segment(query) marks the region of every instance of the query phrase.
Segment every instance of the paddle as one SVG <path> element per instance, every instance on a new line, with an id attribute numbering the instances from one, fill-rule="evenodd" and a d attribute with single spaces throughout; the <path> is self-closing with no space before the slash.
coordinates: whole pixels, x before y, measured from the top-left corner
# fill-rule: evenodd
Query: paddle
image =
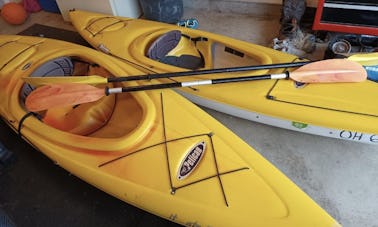
<path id="1" fill-rule="evenodd" d="M 360 64 L 342 59 L 334 59 L 305 65 L 294 71 L 278 74 L 269 74 L 256 76 L 238 77 L 223 78 L 211 80 L 204 80 L 185 82 L 178 82 L 159 84 L 135 86 L 131 87 L 107 88 L 98 88 L 87 84 L 69 83 L 46 85 L 38 88 L 28 95 L 25 102 L 26 108 L 30 111 L 39 111 L 55 107 L 74 105 L 96 101 L 107 95 L 118 93 L 168 88 L 195 86 L 215 84 L 272 79 L 285 79 L 290 78 L 296 81 L 307 83 L 322 83 L 345 82 L 360 82 L 366 79 L 366 72 Z M 319 69 L 319 65 L 323 66 L 326 61 L 326 69 Z"/>
<path id="2" fill-rule="evenodd" d="M 114 82 L 121 82 L 137 80 L 147 80 L 163 78 L 181 77 L 184 76 L 200 75 L 220 73 L 225 73 L 247 71 L 265 69 L 286 68 L 295 67 L 299 67 L 308 64 L 312 64 L 316 62 L 305 61 L 303 62 L 284 63 L 276 64 L 271 64 L 251 66 L 224 68 L 201 70 L 187 71 L 181 72 L 167 73 L 144 75 L 131 76 L 123 77 L 107 78 L 100 76 L 95 75 L 89 76 L 68 76 L 64 77 L 60 76 L 52 77 L 24 77 L 23 80 L 31 85 L 36 86 L 40 86 L 49 84 L 60 83 L 73 83 L 98 84 L 102 84 Z M 377 73 L 378 69 L 376 65 L 378 61 L 378 53 L 370 53 L 366 54 L 356 54 L 349 57 L 347 59 L 359 63 L 363 65 L 370 65 L 366 69 L 368 73 L 368 78 L 374 78 Z M 321 68 L 325 68 L 321 65 L 317 65 Z M 318 62 L 324 62 L 322 61 L 315 61 Z"/>
<path id="3" fill-rule="evenodd" d="M 297 67 L 302 66 L 306 64 L 311 63 L 309 60 L 305 62 L 286 63 L 278 64 L 273 64 L 250 66 L 237 67 L 225 68 L 212 69 L 204 70 L 198 70 L 178 72 L 171 73 L 149 74 L 131 76 L 123 77 L 107 78 L 100 76 L 95 75 L 87 76 L 60 76 L 38 77 L 24 77 L 23 80 L 27 83 L 34 86 L 39 86 L 56 83 L 73 83 L 98 84 L 102 84 L 116 82 L 122 82 L 140 80 L 147 80 L 165 78 L 180 77 L 185 76 L 200 75 L 221 73 L 225 73 L 247 71 L 263 69 L 285 68 L 292 67 Z"/>

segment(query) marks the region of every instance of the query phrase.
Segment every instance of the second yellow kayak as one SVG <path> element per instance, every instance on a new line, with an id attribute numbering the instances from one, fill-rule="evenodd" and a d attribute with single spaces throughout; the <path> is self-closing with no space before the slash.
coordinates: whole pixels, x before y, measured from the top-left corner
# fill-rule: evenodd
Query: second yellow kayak
<path id="1" fill-rule="evenodd" d="M 197 104 L 239 117 L 283 128 L 330 137 L 378 145 L 378 106 L 373 104 L 378 98 L 378 83 L 369 80 L 361 83 L 309 84 L 302 86 L 290 80 L 265 80 L 249 82 L 203 86 L 196 88 L 187 88 L 177 89 L 178 92 Z M 95 48 L 131 64 L 148 74 L 185 71 L 199 69 L 209 69 L 294 62 L 298 61 L 297 57 L 272 49 L 204 31 L 191 29 L 147 20 L 118 17 L 90 12 L 77 10 L 70 12 L 72 21 L 78 32 Z M 194 80 L 219 78 L 248 75 L 256 75 L 268 73 L 281 73 L 287 69 L 274 69 L 232 73 L 212 74 L 173 78 L 181 82 Z M 171 81 L 168 79 L 160 79 L 161 82 Z"/>

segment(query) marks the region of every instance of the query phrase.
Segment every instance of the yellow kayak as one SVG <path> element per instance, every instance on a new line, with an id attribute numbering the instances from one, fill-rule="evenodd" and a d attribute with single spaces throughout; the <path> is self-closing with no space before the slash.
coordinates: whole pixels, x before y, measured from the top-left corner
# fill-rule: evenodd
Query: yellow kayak
<path id="1" fill-rule="evenodd" d="M 170 89 L 117 94 L 106 96 L 98 101 L 74 106 L 58 107 L 35 113 L 28 112 L 23 103 L 34 88 L 24 82 L 23 77 L 85 75 L 94 73 L 106 77 L 139 74 L 138 70 L 116 59 L 88 48 L 66 42 L 37 37 L 0 35 L 0 114 L 3 120 L 29 143 L 63 168 L 92 185 L 130 204 L 177 223 L 188 226 L 322 226 L 336 227 L 340 225 L 292 182 L 258 153 L 230 131 L 202 110 Z M 136 86 L 137 82 L 118 83 L 113 86 Z"/>
<path id="2" fill-rule="evenodd" d="M 318 135 L 373 144 L 378 144 L 378 105 L 372 105 L 378 98 L 377 83 L 369 80 L 359 83 L 306 84 L 300 85 L 290 80 L 263 80 L 249 82 L 203 86 L 196 88 L 179 88 L 178 92 L 197 104 L 239 117 L 275 126 Z M 148 20 L 118 17 L 90 12 L 75 10 L 70 13 L 71 19 L 78 32 L 95 48 L 131 64 L 149 74 L 235 67 L 287 63 L 299 61 L 296 56 L 290 55 L 279 51 L 227 37 L 199 30 L 191 29 Z M 209 79 L 248 75 L 257 75 L 269 73 L 281 73 L 287 69 L 274 69 L 230 73 L 198 75 L 189 77 L 174 77 L 173 80 L 182 82 L 201 79 Z M 159 81 L 168 82 L 167 78 Z"/>

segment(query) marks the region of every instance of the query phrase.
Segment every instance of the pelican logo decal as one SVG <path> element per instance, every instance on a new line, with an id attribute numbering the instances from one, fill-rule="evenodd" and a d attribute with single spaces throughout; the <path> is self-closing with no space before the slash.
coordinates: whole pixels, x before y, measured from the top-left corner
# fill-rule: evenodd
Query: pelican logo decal
<path id="1" fill-rule="evenodd" d="M 206 145 L 204 141 L 203 141 L 193 146 L 195 147 L 191 148 L 183 160 L 179 168 L 177 178 L 180 180 L 184 179 L 191 174 L 198 165 L 204 154 L 206 147 Z"/>

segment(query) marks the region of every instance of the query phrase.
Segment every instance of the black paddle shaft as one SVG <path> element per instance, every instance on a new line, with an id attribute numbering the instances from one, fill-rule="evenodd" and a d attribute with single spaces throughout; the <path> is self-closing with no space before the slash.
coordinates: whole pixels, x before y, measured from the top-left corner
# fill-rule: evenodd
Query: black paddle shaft
<path id="1" fill-rule="evenodd" d="M 276 79 L 280 79 L 289 78 L 289 74 L 290 73 L 286 72 L 281 74 L 270 74 L 255 76 L 236 77 L 224 78 L 209 80 L 204 80 L 184 82 L 177 82 L 157 84 L 147 85 L 134 86 L 130 87 L 110 88 L 105 88 L 105 94 L 107 95 L 115 93 L 128 92 L 140 91 L 160 89 L 195 86 L 215 84 L 228 83 L 248 81 L 261 80 Z"/>
<path id="2" fill-rule="evenodd" d="M 264 69 L 287 68 L 292 67 L 299 67 L 310 63 L 314 61 L 304 61 L 302 62 L 283 63 L 275 64 L 271 64 L 251 66 L 234 67 L 226 68 L 213 69 L 203 70 L 197 70 L 180 72 L 168 73 L 155 74 L 141 75 L 134 76 L 120 77 L 108 78 L 108 82 L 119 82 L 139 80 L 147 80 L 163 78 L 180 77 L 186 76 L 211 74 L 222 73 L 226 73 L 237 72 L 257 70 Z"/>

